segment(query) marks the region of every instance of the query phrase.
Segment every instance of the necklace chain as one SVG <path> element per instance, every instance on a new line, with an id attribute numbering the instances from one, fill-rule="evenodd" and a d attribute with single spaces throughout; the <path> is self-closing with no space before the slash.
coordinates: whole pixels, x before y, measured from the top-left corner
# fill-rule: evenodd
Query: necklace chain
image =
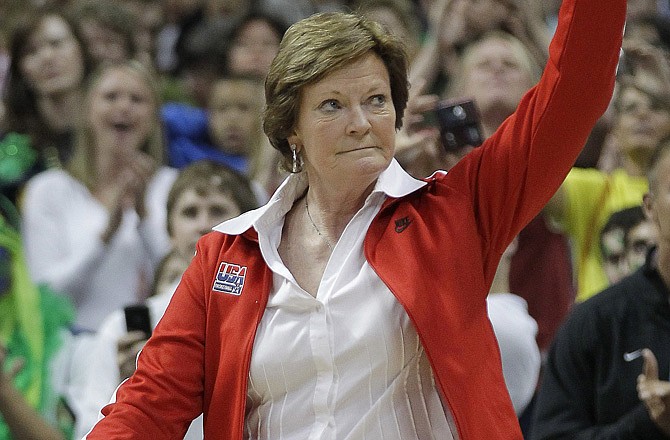
<path id="1" fill-rule="evenodd" d="M 323 240 L 331 251 L 333 250 L 333 247 L 327 238 L 321 232 L 315 223 L 311 216 L 309 209 L 307 198 L 306 194 L 304 198 L 306 210 L 308 217 L 312 225 L 317 233 Z"/>

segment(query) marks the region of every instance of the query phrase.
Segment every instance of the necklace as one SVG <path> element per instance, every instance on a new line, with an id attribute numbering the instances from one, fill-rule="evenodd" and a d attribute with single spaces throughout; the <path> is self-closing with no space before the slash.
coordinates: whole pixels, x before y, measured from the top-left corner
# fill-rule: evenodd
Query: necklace
<path id="1" fill-rule="evenodd" d="M 304 198 L 306 210 L 308 217 L 312 225 L 317 233 L 323 240 L 331 251 L 333 251 L 333 247 L 330 243 L 328 239 L 324 236 L 316 225 L 311 216 L 309 209 L 307 198 L 306 194 Z"/>

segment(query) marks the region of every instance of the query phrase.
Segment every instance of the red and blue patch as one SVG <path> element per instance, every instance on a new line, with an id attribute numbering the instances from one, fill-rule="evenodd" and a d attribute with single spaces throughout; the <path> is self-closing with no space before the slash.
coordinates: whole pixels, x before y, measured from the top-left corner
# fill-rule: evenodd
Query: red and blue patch
<path id="1" fill-rule="evenodd" d="M 242 292 L 246 276 L 247 268 L 248 267 L 226 262 L 221 262 L 212 288 L 213 291 L 239 296 Z"/>

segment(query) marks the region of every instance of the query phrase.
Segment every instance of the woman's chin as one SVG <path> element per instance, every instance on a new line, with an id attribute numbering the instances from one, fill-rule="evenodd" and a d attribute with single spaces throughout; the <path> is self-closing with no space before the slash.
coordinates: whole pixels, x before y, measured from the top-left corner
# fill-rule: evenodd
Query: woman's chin
<path id="1" fill-rule="evenodd" d="M 351 167 L 353 175 L 370 176 L 378 177 L 389 165 L 391 161 L 391 158 L 386 158 L 380 155 L 373 155 L 359 158 L 354 161 Z"/>

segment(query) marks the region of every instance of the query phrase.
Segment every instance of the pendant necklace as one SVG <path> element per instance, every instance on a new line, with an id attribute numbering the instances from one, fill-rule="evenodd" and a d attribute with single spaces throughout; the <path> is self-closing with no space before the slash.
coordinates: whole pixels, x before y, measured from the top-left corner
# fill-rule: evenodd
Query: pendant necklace
<path id="1" fill-rule="evenodd" d="M 306 194 L 304 198 L 306 210 L 308 217 L 312 225 L 317 233 L 327 245 L 331 252 L 333 251 L 333 247 L 330 243 L 328 239 L 324 236 L 316 225 L 311 216 L 309 209 L 307 198 Z"/>

